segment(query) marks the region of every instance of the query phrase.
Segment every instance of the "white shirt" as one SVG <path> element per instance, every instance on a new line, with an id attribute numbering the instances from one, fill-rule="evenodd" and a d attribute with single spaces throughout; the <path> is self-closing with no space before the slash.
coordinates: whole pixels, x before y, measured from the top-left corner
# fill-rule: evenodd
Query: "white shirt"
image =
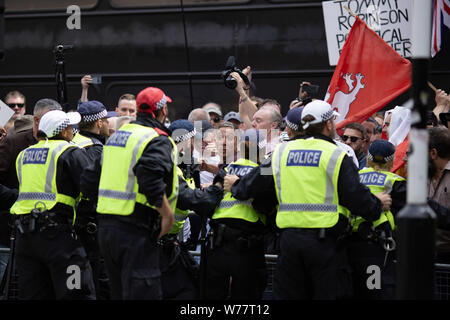
<path id="1" fill-rule="evenodd" d="M 201 184 L 208 183 L 212 183 L 215 176 L 213 173 L 206 171 L 200 171 L 200 182 Z M 218 165 L 220 162 L 220 158 L 217 154 L 216 156 L 210 157 L 204 157 L 203 159 L 209 164 L 213 164 Z M 194 162 L 195 163 L 199 163 L 199 159 L 202 158 L 200 152 L 198 151 L 194 148 L 193 154 Z"/>
<path id="2" fill-rule="evenodd" d="M 340 148 L 345 151 L 346 151 L 347 155 L 352 159 L 359 171 L 359 162 L 354 151 L 351 147 L 346 144 L 342 142 L 337 140 L 333 140 L 337 145 Z"/>
<path id="3" fill-rule="evenodd" d="M 279 137 L 274 137 L 270 140 L 272 141 L 267 142 L 265 148 L 266 146 L 266 154 L 272 153 L 277 145 L 281 142 L 280 141 Z"/>

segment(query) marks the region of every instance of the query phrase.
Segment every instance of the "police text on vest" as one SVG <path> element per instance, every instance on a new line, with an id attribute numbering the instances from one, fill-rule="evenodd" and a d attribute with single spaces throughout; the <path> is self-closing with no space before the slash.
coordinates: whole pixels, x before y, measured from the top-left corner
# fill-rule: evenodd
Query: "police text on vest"
<path id="1" fill-rule="evenodd" d="M 23 157 L 23 164 L 45 164 L 48 156 L 49 148 L 33 148 L 25 151 L 25 153 Z"/>
<path id="2" fill-rule="evenodd" d="M 229 172 L 227 172 L 231 175 L 236 175 L 241 178 L 242 177 L 249 173 L 250 171 L 254 169 L 254 167 L 248 166 L 244 166 L 233 164 L 232 164 L 228 166 Z"/>
<path id="3" fill-rule="evenodd" d="M 313 166 L 318 167 L 319 165 L 321 155 L 322 151 L 318 150 L 291 150 L 288 155 L 286 166 Z"/>
<path id="4" fill-rule="evenodd" d="M 371 185 L 384 186 L 385 181 L 387 176 L 385 174 L 374 172 L 370 172 L 368 173 L 364 173 L 360 174 L 360 182 L 365 185 Z"/>
<path id="5" fill-rule="evenodd" d="M 112 135 L 107 141 L 106 145 L 111 146 L 125 147 L 129 137 L 131 134 L 131 132 L 123 131 L 118 131 Z"/>

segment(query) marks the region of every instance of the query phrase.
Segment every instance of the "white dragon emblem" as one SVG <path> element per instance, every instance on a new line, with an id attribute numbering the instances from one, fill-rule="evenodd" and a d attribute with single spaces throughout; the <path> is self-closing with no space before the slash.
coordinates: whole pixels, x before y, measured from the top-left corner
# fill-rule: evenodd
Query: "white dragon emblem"
<path id="1" fill-rule="evenodd" d="M 358 92 L 365 87 L 365 84 L 360 81 L 365 77 L 361 73 L 357 73 L 354 80 L 352 79 L 353 73 L 347 73 L 341 76 L 345 81 L 348 87 L 348 94 L 342 91 L 338 91 L 335 93 L 334 100 L 329 103 L 336 107 L 334 109 L 340 114 L 337 118 L 335 122 L 338 123 L 344 120 L 349 112 L 350 106 L 356 99 Z M 327 97 L 325 97 L 325 100 L 328 100 L 329 94 L 327 91 Z M 355 79 L 356 79 L 356 86 L 354 86 Z"/>

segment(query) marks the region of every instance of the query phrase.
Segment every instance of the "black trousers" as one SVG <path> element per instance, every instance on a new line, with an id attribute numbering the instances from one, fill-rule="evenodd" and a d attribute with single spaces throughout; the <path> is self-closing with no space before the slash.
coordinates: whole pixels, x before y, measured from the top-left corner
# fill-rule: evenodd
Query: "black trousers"
<path id="1" fill-rule="evenodd" d="M 80 239 L 82 244 L 85 249 L 89 261 L 92 269 L 94 285 L 95 285 L 96 296 L 97 300 L 110 300 L 110 292 L 109 277 L 107 273 L 106 265 L 104 260 L 100 253 L 100 251 L 97 234 L 89 234 L 86 232 L 77 232 L 77 234 Z"/>
<path id="2" fill-rule="evenodd" d="M 238 247 L 235 242 L 229 241 L 224 241 L 220 247 L 209 250 L 208 248 L 206 263 L 207 274 L 206 287 L 206 298 L 212 300 L 222 300 L 226 299 L 237 300 L 261 300 L 267 281 L 267 275 L 264 254 L 264 246 L 262 241 L 261 245 L 250 249 L 243 249 Z"/>
<path id="3" fill-rule="evenodd" d="M 390 300 L 395 299 L 395 251 L 388 254 L 385 267 L 384 263 L 386 252 L 380 244 L 360 239 L 355 235 L 351 241 L 347 244 L 349 260 L 352 270 L 353 285 L 354 291 L 354 299 L 363 300 Z M 375 276 L 375 272 L 367 268 L 370 266 L 378 266 L 380 271 L 379 288 L 373 286 L 374 282 L 371 278 Z M 368 282 L 373 284 L 368 287 Z"/>
<path id="4" fill-rule="evenodd" d="M 24 300 L 39 299 L 95 299 L 95 291 L 92 274 L 92 270 L 85 251 L 79 239 L 76 240 L 72 238 L 69 225 L 60 225 L 55 228 L 41 232 L 37 231 L 24 233 L 16 232 L 16 267 L 18 272 L 19 284 L 19 298 Z"/>
<path id="5" fill-rule="evenodd" d="M 278 300 L 307 300 L 311 299 L 320 300 L 331 300 L 350 297 L 351 293 L 351 279 L 350 270 L 344 248 L 338 248 L 336 241 L 333 237 L 327 236 L 323 239 L 319 239 L 318 234 L 318 229 L 282 229 L 280 237 L 280 250 L 273 284 L 274 298 Z"/>
<path id="6" fill-rule="evenodd" d="M 127 224 L 112 217 L 110 218 L 99 218 L 99 231 L 98 235 L 101 255 L 104 257 L 110 281 L 111 291 L 111 299 L 116 300 L 158 300 L 162 299 L 162 292 L 160 279 L 161 275 L 159 267 L 159 256 L 156 239 L 151 237 L 148 229 L 128 223 Z"/>
<path id="7" fill-rule="evenodd" d="M 160 269 L 162 273 L 161 280 L 163 296 L 163 300 L 191 300 L 198 299 L 198 266 L 188 251 L 177 244 L 175 244 L 173 240 L 169 240 L 163 245 L 158 246 L 160 258 Z"/>

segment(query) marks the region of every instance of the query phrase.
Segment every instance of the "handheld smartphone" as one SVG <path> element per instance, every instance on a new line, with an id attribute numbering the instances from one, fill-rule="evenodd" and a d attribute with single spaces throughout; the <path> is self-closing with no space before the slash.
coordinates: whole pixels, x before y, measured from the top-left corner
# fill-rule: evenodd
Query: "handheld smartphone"
<path id="1" fill-rule="evenodd" d="M 102 77 L 99 75 L 93 75 L 91 76 L 92 80 L 92 84 L 101 84 L 102 82 Z"/>
<path id="2" fill-rule="evenodd" d="M 306 92 L 308 96 L 309 97 L 313 98 L 317 95 L 319 90 L 319 86 L 318 85 L 314 85 L 310 84 L 312 85 L 303 85 L 302 87 L 302 91 Z"/>

